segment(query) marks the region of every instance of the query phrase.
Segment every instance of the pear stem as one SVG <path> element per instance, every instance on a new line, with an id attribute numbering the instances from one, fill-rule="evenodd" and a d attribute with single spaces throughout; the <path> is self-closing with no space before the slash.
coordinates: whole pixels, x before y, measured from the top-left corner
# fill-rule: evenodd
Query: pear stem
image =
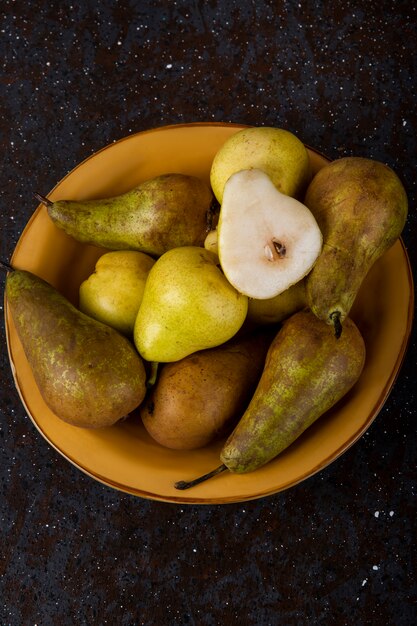
<path id="1" fill-rule="evenodd" d="M 4 261 L 1 261 L 0 259 L 0 267 L 4 270 L 10 272 L 10 271 L 14 271 L 14 269 L 11 265 Z"/>
<path id="2" fill-rule="evenodd" d="M 220 466 L 210 472 L 199 477 L 191 481 L 180 481 L 175 483 L 175 488 L 179 490 L 185 490 L 190 488 L 215 476 L 228 469 L 225 464 L 221 464 Z"/>
<path id="3" fill-rule="evenodd" d="M 158 362 L 152 361 L 154 362 L 150 362 L 150 371 L 148 379 L 146 383 L 146 387 L 149 388 L 153 387 L 155 385 L 157 378 L 159 362 Z"/>
<path id="4" fill-rule="evenodd" d="M 336 339 L 339 339 L 342 333 L 342 324 L 340 319 L 341 315 L 340 311 L 336 310 L 337 311 L 333 311 L 330 315 L 330 319 L 333 325 Z"/>
<path id="5" fill-rule="evenodd" d="M 36 192 L 34 194 L 35 198 L 45 206 L 48 208 L 52 206 L 53 204 L 54 203 L 47 198 Z"/>

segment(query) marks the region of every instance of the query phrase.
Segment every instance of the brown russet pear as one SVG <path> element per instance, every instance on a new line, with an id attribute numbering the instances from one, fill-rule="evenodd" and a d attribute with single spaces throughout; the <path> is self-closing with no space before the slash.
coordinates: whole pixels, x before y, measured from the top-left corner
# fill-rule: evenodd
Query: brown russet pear
<path id="1" fill-rule="evenodd" d="M 407 196 L 401 181 L 392 169 L 377 160 L 359 157 L 346 157 L 334 161 L 321 169 L 312 180 L 306 192 L 305 202 L 315 217 L 322 231 L 324 243 L 322 251 L 307 279 L 306 287 L 308 304 L 314 313 L 321 319 L 334 326 L 336 334 L 341 334 L 343 321 L 350 311 L 363 280 L 374 263 L 399 237 L 405 224 L 408 208 Z"/>
<path id="2" fill-rule="evenodd" d="M 300 311 L 288 318 L 271 343 L 259 383 L 245 412 L 223 447 L 220 456 L 222 464 L 207 475 L 188 482 L 181 481 L 175 485 L 180 489 L 186 489 L 226 469 L 236 473 L 244 473 L 253 471 L 269 462 L 294 442 L 303 432 L 347 394 L 359 378 L 365 362 L 365 345 L 359 330 L 350 318 L 346 318 L 343 333 L 338 340 L 329 325 L 319 319 L 310 311 Z"/>
<path id="3" fill-rule="evenodd" d="M 140 251 L 157 256 L 172 248 L 188 245 L 203 245 L 206 236 L 212 226 L 214 197 L 208 185 L 198 177 L 177 173 L 159 175 L 144 182 L 128 192 L 111 198 L 82 200 L 59 200 L 53 202 L 36 193 L 36 197 L 47 207 L 48 213 L 54 223 L 78 241 L 103 247 L 113 250 L 127 249 Z"/>
<path id="4" fill-rule="evenodd" d="M 189 450 L 200 448 L 229 434 L 244 411 L 256 387 L 262 372 L 268 347 L 273 337 L 272 333 L 257 331 L 230 341 L 218 347 L 196 352 L 180 360 L 160 366 L 157 381 L 140 409 L 141 418 L 148 433 L 159 443 L 167 448 Z"/>
<path id="5" fill-rule="evenodd" d="M 75 426 L 90 428 L 109 426 L 126 416 L 142 402 L 146 392 L 144 364 L 131 342 L 114 329 L 83 314 L 58 291 L 48 283 L 30 272 L 22 270 L 13 270 L 7 275 L 6 286 L 7 304 L 39 390 L 45 402 L 57 417 Z"/>

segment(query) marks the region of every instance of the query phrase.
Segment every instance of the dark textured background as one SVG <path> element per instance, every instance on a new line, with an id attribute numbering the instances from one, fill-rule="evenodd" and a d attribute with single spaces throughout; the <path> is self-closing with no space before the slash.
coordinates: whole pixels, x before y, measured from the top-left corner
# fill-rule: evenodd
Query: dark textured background
<path id="1" fill-rule="evenodd" d="M 156 503 L 122 494 L 93 481 L 60 457 L 36 432 L 17 396 L 10 371 L 1 323 L 0 504 L 0 625 L 142 624 L 148 626 L 208 625 L 383 625 L 410 626 L 417 623 L 415 530 L 416 498 L 416 339 L 414 334 L 403 368 L 384 409 L 362 439 L 330 467 L 287 492 L 244 504 L 203 507 Z M 403 235 L 414 269 L 416 265 L 416 3 L 396 1 L 234 1 L 214 0 L 187 2 L 85 0 L 78 2 L 3 0 L 0 16 L 1 259 L 9 258 L 26 222 L 36 207 L 33 190 L 46 192 L 81 160 L 113 141 L 136 131 L 178 122 L 221 121 L 285 127 L 332 158 L 353 154 L 376 158 L 389 164 L 402 177 L 410 199 L 410 215 Z"/>

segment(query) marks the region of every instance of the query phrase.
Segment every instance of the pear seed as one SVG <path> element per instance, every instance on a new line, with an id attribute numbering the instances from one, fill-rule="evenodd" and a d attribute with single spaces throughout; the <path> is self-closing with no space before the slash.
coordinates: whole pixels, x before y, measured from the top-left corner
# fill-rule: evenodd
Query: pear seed
<path id="1" fill-rule="evenodd" d="M 286 253 L 286 249 L 285 245 L 277 241 L 273 241 L 273 244 L 277 253 L 280 259 L 284 257 Z"/>
<path id="2" fill-rule="evenodd" d="M 274 255 L 272 250 L 268 243 L 264 249 L 265 254 L 266 258 L 270 261 L 273 261 L 274 259 Z"/>

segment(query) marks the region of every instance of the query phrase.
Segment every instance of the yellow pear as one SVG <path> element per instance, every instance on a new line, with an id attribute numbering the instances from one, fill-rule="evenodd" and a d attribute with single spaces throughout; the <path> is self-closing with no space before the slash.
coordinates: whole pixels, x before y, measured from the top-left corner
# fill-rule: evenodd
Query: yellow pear
<path id="1" fill-rule="evenodd" d="M 176 361 L 196 351 L 219 345 L 232 338 L 241 327 L 246 317 L 248 304 L 247 297 L 239 293 L 227 280 L 218 265 L 218 256 L 204 248 L 196 246 L 187 246 L 170 250 L 159 258 L 150 270 L 134 328 L 134 342 L 139 352 L 145 360 L 153 362 L 167 362 Z"/>
<path id="2" fill-rule="evenodd" d="M 224 186 L 231 175 L 241 170 L 256 168 L 265 172 L 279 191 L 290 196 L 301 198 L 311 178 L 311 172 L 309 156 L 305 146 L 294 134 L 282 128 L 266 127 L 252 127 L 239 131 L 233 135 L 220 147 L 213 160 L 210 175 L 212 189 L 218 201 L 222 203 Z"/>
<path id="3" fill-rule="evenodd" d="M 264 325 L 278 323 L 283 321 L 291 315 L 307 306 L 306 285 L 305 278 L 290 287 L 273 298 L 265 299 L 259 299 L 249 298 L 247 320 L 256 325 Z"/>
<path id="4" fill-rule="evenodd" d="M 217 229 L 212 229 L 214 230 L 210 230 L 206 237 L 204 241 L 204 247 L 208 250 L 214 253 L 218 256 L 218 234 Z"/>
<path id="5" fill-rule="evenodd" d="M 112 251 L 102 255 L 97 261 L 94 272 L 81 284 L 79 294 L 79 307 L 81 311 L 127 335 L 132 334 L 135 321 L 143 295 L 145 284 L 149 271 L 155 262 L 153 258 L 146 254 L 138 251 Z"/>

